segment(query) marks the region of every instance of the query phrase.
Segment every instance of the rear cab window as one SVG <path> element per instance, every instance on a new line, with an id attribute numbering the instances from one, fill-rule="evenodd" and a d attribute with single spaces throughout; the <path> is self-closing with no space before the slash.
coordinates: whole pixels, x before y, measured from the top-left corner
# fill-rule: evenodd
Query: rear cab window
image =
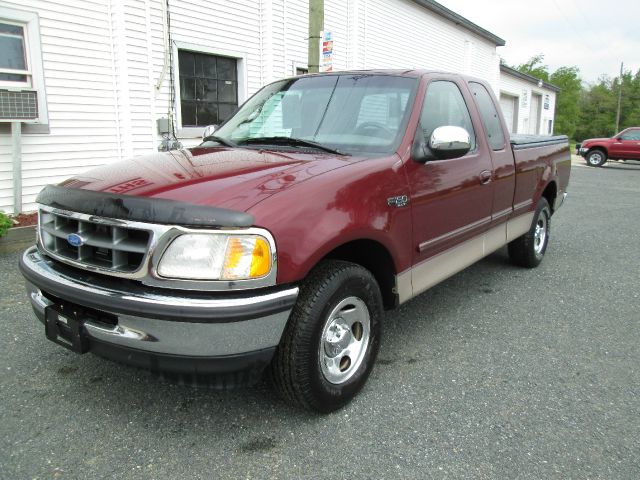
<path id="1" fill-rule="evenodd" d="M 495 105 L 487 89 L 481 84 L 477 82 L 469 82 L 469 87 L 478 108 L 482 122 L 486 132 L 490 146 L 495 151 L 505 149 L 505 139 L 502 124 Z"/>

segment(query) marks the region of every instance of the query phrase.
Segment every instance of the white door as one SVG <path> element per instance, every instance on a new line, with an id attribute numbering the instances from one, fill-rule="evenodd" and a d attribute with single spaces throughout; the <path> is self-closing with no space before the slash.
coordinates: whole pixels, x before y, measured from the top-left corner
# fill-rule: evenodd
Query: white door
<path id="1" fill-rule="evenodd" d="M 529 133 L 539 135 L 541 106 L 542 96 L 538 94 L 532 94 L 531 98 L 530 115 L 529 127 L 530 127 Z"/>
<path id="2" fill-rule="evenodd" d="M 513 96 L 505 94 L 500 94 L 500 104 L 505 120 L 509 133 L 517 133 L 517 113 L 516 108 L 517 98 Z"/>

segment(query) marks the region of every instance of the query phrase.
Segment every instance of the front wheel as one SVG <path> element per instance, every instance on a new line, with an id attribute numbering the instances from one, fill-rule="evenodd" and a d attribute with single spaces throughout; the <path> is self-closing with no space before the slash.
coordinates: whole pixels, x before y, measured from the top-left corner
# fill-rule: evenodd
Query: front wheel
<path id="1" fill-rule="evenodd" d="M 594 167 L 601 167 L 607 161 L 607 157 L 605 153 L 601 150 L 593 150 L 588 152 L 585 158 L 587 165 Z"/>
<path id="2" fill-rule="evenodd" d="M 378 351 L 380 335 L 380 324 L 383 313 L 382 297 L 378 286 L 372 274 L 361 266 L 348 262 L 331 260 L 323 262 L 312 272 L 301 287 L 300 294 L 271 365 L 271 377 L 275 387 L 287 402 L 307 409 L 322 412 L 331 412 L 343 406 L 361 390 L 371 371 Z"/>
<path id="3" fill-rule="evenodd" d="M 534 214 L 534 219 L 531 227 L 528 232 L 509 243 L 508 248 L 509 257 L 514 264 L 528 268 L 533 268 L 538 266 L 541 262 L 545 253 L 549 241 L 551 212 L 548 201 L 543 197 L 539 201 Z"/>

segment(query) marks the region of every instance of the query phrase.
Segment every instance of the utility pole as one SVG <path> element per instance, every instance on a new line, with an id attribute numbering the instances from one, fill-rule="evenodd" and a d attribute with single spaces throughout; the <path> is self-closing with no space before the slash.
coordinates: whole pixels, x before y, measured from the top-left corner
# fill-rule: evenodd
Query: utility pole
<path id="1" fill-rule="evenodd" d="M 621 62 L 619 82 L 619 90 L 617 110 L 616 123 L 615 131 L 614 134 L 617 134 L 619 131 L 619 127 L 621 111 L 622 86 L 623 78 L 623 62 Z"/>
<path id="2" fill-rule="evenodd" d="M 321 33 L 324 28 L 324 0 L 309 0 L 309 26 L 308 49 L 308 73 L 318 73 L 320 68 L 320 49 Z"/>

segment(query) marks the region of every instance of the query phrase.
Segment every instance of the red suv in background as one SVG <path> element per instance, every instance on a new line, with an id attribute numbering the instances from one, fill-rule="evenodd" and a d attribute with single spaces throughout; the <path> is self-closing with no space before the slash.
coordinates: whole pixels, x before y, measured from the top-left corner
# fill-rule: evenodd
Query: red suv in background
<path id="1" fill-rule="evenodd" d="M 640 160 L 640 127 L 633 127 L 624 130 L 611 138 L 588 139 L 583 141 L 578 151 L 579 155 L 583 156 L 588 166 L 601 167 L 608 159 L 615 160 Z"/>

